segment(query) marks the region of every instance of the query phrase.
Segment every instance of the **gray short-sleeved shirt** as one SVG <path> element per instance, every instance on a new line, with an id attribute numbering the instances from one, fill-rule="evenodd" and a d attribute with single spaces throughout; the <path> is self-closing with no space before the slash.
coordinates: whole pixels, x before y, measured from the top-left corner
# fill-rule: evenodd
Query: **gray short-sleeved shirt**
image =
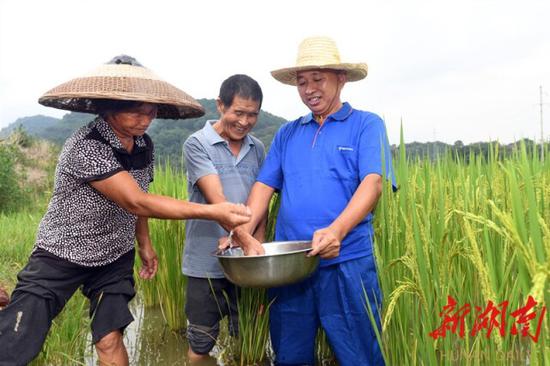
<path id="1" fill-rule="evenodd" d="M 89 182 L 105 179 L 123 170 L 128 171 L 136 181 L 142 190 L 146 192 L 153 177 L 153 143 L 147 135 L 136 137 L 132 154 L 126 151 L 107 122 L 99 117 L 92 122 L 76 131 L 65 143 L 56 168 L 54 190 L 47 211 L 40 224 L 35 246 L 74 263 L 85 266 L 101 266 L 112 262 L 134 248 L 136 216 L 129 213 L 90 186 Z"/>
<path id="2" fill-rule="evenodd" d="M 210 120 L 206 122 L 204 127 L 190 136 L 184 143 L 188 185 L 189 202 L 206 203 L 205 199 L 195 183 L 203 176 L 214 174 L 219 176 L 227 201 L 235 203 L 245 203 L 249 193 L 265 157 L 265 148 L 260 140 L 250 135 L 245 136 L 238 158 L 232 154 L 227 143 L 214 129 L 212 125 L 215 121 Z M 202 220 L 188 220 L 186 224 L 186 236 L 182 267 L 182 272 L 188 276 L 204 278 L 224 278 L 223 273 L 217 259 L 211 255 L 217 248 L 219 238 L 228 234 L 217 222 Z"/>

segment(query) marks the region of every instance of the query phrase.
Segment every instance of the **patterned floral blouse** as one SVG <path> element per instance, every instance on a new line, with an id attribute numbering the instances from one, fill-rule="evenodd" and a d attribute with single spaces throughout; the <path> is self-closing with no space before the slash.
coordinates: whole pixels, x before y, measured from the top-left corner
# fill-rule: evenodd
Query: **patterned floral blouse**
<path id="1" fill-rule="evenodd" d="M 35 246 L 74 263 L 85 266 L 102 266 L 114 261 L 134 248 L 135 229 L 137 216 L 129 213 L 94 189 L 88 182 L 105 179 L 125 169 L 131 174 L 143 191 L 147 192 L 149 184 L 153 180 L 154 168 L 153 143 L 148 135 L 136 137 L 132 154 L 126 151 L 108 123 L 99 117 L 76 131 L 65 143 L 56 168 L 54 191 L 46 213 L 41 222 L 39 227 Z"/>

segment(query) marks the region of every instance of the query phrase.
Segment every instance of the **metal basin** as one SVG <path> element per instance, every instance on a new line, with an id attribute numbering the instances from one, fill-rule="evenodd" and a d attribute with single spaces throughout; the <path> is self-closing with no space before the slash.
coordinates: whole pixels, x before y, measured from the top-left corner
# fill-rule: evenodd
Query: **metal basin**
<path id="1" fill-rule="evenodd" d="M 249 256 L 244 256 L 243 252 L 241 248 L 232 248 L 215 254 L 219 261 L 226 277 L 230 281 L 242 287 L 274 287 L 286 285 L 301 281 L 313 273 L 318 266 L 319 262 L 319 256 L 308 257 L 306 254 L 312 249 L 310 241 L 281 241 L 277 242 L 271 242 L 262 244 L 265 250 L 265 255 Z"/>

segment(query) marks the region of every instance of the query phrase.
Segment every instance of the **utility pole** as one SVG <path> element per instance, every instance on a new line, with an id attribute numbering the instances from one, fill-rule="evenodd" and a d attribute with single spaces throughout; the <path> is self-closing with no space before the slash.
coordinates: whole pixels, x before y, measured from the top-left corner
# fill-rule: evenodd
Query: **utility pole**
<path id="1" fill-rule="evenodd" d="M 542 86 L 543 85 L 539 86 L 540 98 L 539 107 L 540 105 L 540 157 L 541 161 L 544 161 L 544 132 L 542 114 L 542 104 L 543 106 L 542 99 Z"/>

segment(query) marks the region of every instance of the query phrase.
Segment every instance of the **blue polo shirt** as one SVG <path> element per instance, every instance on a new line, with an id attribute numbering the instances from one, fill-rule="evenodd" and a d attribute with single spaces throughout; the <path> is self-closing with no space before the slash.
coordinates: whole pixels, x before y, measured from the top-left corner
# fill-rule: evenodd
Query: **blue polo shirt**
<path id="1" fill-rule="evenodd" d="M 276 225 L 276 240 L 311 240 L 315 231 L 328 226 L 345 208 L 363 179 L 369 174 L 385 175 L 395 185 L 390 152 L 384 122 L 378 115 L 364 111 L 354 110 L 348 103 L 344 103 L 340 110 L 329 116 L 321 126 L 315 121 L 311 113 L 303 117 L 282 126 L 275 137 L 257 180 L 281 192 L 281 204 Z M 343 239 L 340 254 L 337 258 L 321 261 L 321 266 L 326 266 L 372 254 L 373 232 L 373 216 L 371 212 Z"/>

